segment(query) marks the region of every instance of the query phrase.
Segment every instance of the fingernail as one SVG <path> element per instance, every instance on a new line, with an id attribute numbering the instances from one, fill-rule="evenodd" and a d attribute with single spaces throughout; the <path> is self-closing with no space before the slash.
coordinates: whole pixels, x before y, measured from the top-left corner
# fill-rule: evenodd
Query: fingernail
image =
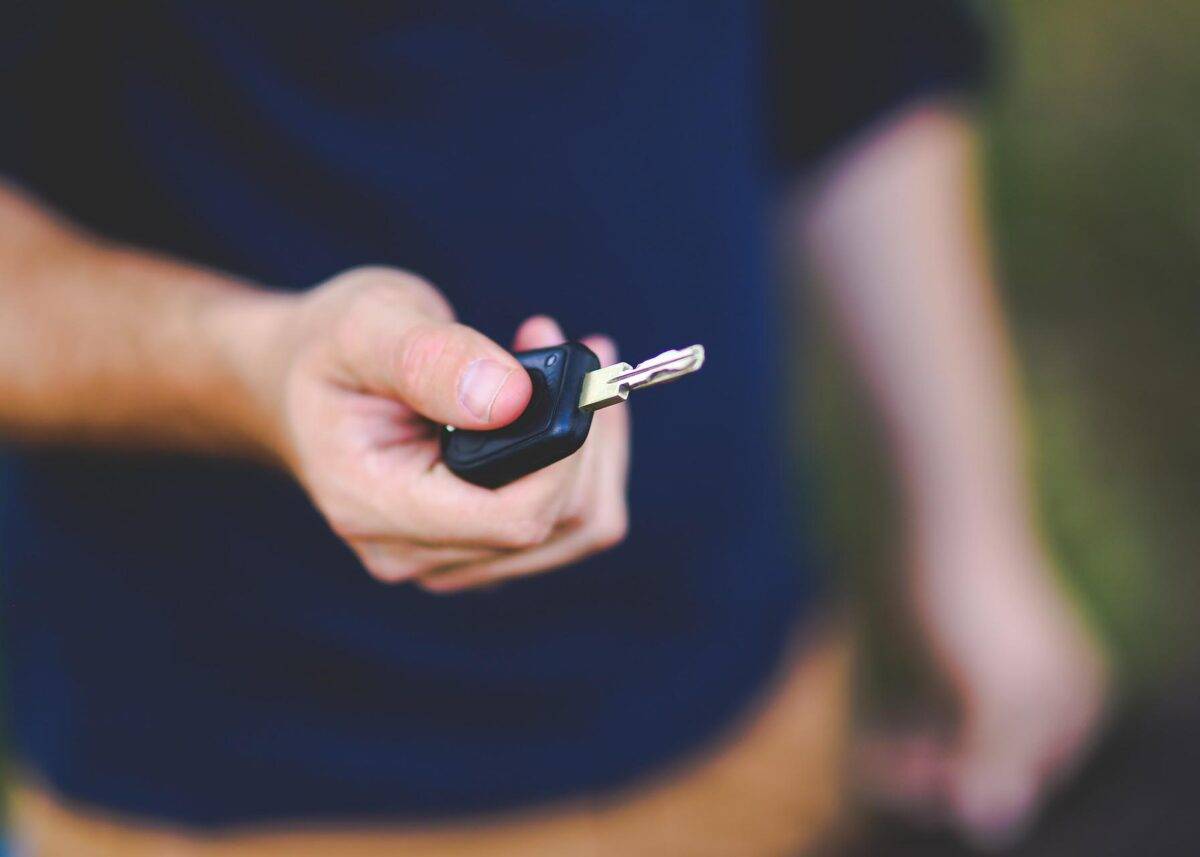
<path id="1" fill-rule="evenodd" d="M 459 387 L 459 401 L 474 417 L 483 422 L 489 421 L 492 407 L 507 379 L 513 370 L 506 366 L 490 359 L 479 359 L 472 362 L 461 376 Z"/>

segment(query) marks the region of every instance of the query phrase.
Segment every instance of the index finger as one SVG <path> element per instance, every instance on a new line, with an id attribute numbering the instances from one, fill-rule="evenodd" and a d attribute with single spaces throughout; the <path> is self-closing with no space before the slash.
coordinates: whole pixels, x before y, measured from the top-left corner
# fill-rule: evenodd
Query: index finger
<path id="1" fill-rule="evenodd" d="M 436 461 L 417 478 L 404 486 L 400 495 L 389 499 L 408 521 L 409 535 L 427 543 L 463 545 L 516 549 L 534 546 L 544 541 L 560 518 L 579 475 L 579 456 L 572 456 L 498 489 L 489 489 L 472 484 L 455 475 L 440 461 Z"/>

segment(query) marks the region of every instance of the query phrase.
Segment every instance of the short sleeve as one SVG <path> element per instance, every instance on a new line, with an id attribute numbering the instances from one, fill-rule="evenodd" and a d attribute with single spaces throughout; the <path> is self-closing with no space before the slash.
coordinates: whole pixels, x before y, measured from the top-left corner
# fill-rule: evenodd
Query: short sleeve
<path id="1" fill-rule="evenodd" d="M 789 172 L 803 168 L 877 118 L 915 98 L 939 93 L 974 94 L 986 85 L 989 75 L 989 45 L 981 21 L 964 2 L 953 0 L 918 0 L 909 3 L 892 0 L 838 0 L 834 3 L 810 4 L 786 0 L 770 0 L 767 27 L 771 147 L 776 167 Z"/>

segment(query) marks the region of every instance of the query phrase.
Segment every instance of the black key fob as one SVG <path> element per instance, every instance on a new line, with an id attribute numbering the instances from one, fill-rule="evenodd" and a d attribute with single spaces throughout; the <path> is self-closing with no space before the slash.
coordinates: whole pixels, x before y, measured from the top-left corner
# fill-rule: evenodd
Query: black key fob
<path id="1" fill-rule="evenodd" d="M 442 456 L 449 469 L 464 480 L 489 488 L 497 488 L 562 459 L 578 450 L 586 440 L 592 421 L 592 413 L 578 408 L 585 376 L 600 367 L 599 359 L 589 348 L 577 342 L 569 342 L 562 345 L 518 353 L 515 357 L 530 375 L 534 390 L 528 407 L 512 424 L 493 431 L 476 431 L 444 427 L 441 433 Z"/>

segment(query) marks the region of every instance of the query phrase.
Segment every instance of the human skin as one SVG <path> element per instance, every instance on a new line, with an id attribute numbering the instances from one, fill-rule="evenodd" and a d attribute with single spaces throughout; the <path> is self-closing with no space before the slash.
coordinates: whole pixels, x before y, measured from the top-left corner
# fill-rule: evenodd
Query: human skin
<path id="1" fill-rule="evenodd" d="M 106 242 L 55 216 L 16 190 L 0 188 L 0 433 L 19 442 L 172 449 L 258 458 L 290 471 L 373 576 L 389 582 L 411 581 L 432 591 L 451 592 L 566 566 L 620 541 L 626 529 L 627 413 L 622 405 L 599 412 L 582 452 L 495 492 L 460 482 L 438 461 L 433 425 L 497 428 L 518 416 L 531 394 L 526 376 L 501 346 L 454 322 L 452 310 L 433 286 L 405 271 L 357 268 L 299 295 L 269 292 L 220 273 Z M 866 768 L 877 792 L 910 808 L 943 813 L 980 841 L 997 842 L 1022 829 L 1051 785 L 1083 754 L 1101 719 L 1109 676 L 1100 650 L 1057 583 L 1052 563 L 1034 526 L 1011 355 L 987 258 L 970 122 L 943 106 L 925 106 L 894 116 L 833 159 L 805 195 L 793 236 L 814 261 L 847 341 L 868 382 L 892 441 L 907 512 L 907 579 L 922 629 L 961 701 L 960 729 L 947 740 L 912 734 L 871 741 Z M 535 316 L 516 333 L 515 349 L 540 347 L 563 339 L 553 320 Z M 605 364 L 617 359 L 610 339 L 588 339 Z"/>
<path id="2" fill-rule="evenodd" d="M 510 353 L 478 332 L 454 322 L 453 310 L 433 286 L 413 274 L 379 267 L 354 269 L 299 295 L 266 291 L 213 271 L 104 242 L 55 216 L 13 189 L 0 189 L 0 433 L 19 442 L 153 448 L 258 458 L 290 471 L 370 573 L 388 583 L 412 581 L 432 592 L 449 593 L 568 565 L 621 541 L 626 528 L 625 488 L 629 435 L 624 405 L 600 412 L 580 453 L 495 492 L 463 482 L 440 463 L 435 425 L 485 430 L 508 424 L 522 412 L 532 394 L 529 378 Z M 535 316 L 520 327 L 513 344 L 517 350 L 557 344 L 564 336 L 552 319 Z M 617 359 L 611 339 L 597 335 L 584 340 L 606 364 Z"/>
<path id="3" fill-rule="evenodd" d="M 1005 844 L 1024 831 L 1048 792 L 1083 756 L 1102 721 L 1110 678 L 1103 652 L 1058 582 L 1057 570 L 1035 525 L 1036 513 L 1027 467 L 1016 372 L 991 267 L 983 218 L 975 130 L 967 116 L 946 104 L 921 104 L 891 117 L 827 164 L 801 201 L 794 234 L 814 267 L 836 321 L 881 415 L 898 472 L 906 534 L 900 559 L 920 630 L 961 704 L 957 730 L 946 736 L 929 729 L 864 739 L 861 756 L 863 777 L 878 797 L 921 817 L 949 819 L 980 844 Z"/>

